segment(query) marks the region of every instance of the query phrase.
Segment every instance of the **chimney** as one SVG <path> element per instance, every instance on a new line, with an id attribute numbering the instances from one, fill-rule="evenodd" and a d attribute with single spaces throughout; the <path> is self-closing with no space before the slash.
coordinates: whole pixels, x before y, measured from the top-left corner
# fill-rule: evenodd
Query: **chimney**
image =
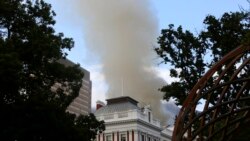
<path id="1" fill-rule="evenodd" d="M 100 109 L 101 107 L 105 106 L 105 103 L 101 101 L 98 100 L 96 103 L 96 110 Z"/>

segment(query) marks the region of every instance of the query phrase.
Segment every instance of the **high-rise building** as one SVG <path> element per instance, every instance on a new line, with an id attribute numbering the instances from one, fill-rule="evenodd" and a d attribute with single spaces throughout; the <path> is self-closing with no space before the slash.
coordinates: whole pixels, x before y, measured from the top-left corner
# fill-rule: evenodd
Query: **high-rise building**
<path id="1" fill-rule="evenodd" d="M 84 115 L 85 115 L 91 112 L 91 97 L 92 87 L 92 83 L 90 79 L 90 72 L 85 69 L 81 67 L 80 69 L 81 69 L 84 74 L 84 76 L 82 80 L 82 87 L 80 88 L 78 97 L 75 98 L 72 103 L 68 106 L 67 110 L 68 112 L 76 114 L 77 116 L 81 114 Z M 66 67 L 68 66 L 72 66 L 76 64 L 67 59 L 60 59 L 58 62 L 65 65 Z"/>

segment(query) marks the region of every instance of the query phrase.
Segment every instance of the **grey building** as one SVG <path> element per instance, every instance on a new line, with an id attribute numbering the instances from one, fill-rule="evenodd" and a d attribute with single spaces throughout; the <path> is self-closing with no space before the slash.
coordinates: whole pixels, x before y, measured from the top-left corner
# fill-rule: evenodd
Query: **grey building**
<path id="1" fill-rule="evenodd" d="M 77 116 L 81 114 L 85 115 L 91 112 L 91 101 L 92 87 L 92 83 L 90 79 L 90 72 L 83 68 L 80 68 L 84 74 L 84 76 L 82 82 L 82 87 L 80 89 L 78 97 L 75 98 L 72 103 L 68 106 L 67 110 L 68 112 L 76 114 Z M 72 66 L 76 64 L 67 59 L 60 59 L 58 62 L 65 65 L 66 66 Z"/>
<path id="2" fill-rule="evenodd" d="M 100 133 L 96 136 L 97 141 L 171 141 L 172 134 L 172 130 L 166 128 L 162 126 L 159 120 L 154 117 L 150 105 L 142 107 L 138 107 L 138 102 L 130 97 L 126 96 L 121 96 L 123 97 L 119 97 L 107 99 L 107 104 L 105 105 L 99 102 L 97 104 L 97 109 L 95 115 L 98 120 L 104 120 L 106 128 L 104 132 Z"/>

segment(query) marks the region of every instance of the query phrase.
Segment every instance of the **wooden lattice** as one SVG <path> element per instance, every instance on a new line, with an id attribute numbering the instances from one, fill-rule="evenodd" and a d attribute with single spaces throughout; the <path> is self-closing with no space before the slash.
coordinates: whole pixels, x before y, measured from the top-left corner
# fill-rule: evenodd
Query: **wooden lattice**
<path id="1" fill-rule="evenodd" d="M 172 141 L 211 140 L 230 140 L 233 134 L 238 128 L 241 124 L 249 123 L 250 119 L 250 50 L 250 46 L 240 46 L 229 53 L 213 66 L 207 72 L 197 83 L 190 92 L 183 105 L 177 118 L 173 134 Z M 197 110 L 197 106 L 201 101 L 204 106 L 203 111 L 199 112 Z"/>

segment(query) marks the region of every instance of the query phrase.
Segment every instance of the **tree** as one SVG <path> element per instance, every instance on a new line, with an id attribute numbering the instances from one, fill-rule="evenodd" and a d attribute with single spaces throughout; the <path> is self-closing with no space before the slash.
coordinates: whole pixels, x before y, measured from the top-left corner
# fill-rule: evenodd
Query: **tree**
<path id="1" fill-rule="evenodd" d="M 159 47 L 156 47 L 155 50 L 164 63 L 168 64 L 172 67 L 170 71 L 170 76 L 172 77 L 179 78 L 179 81 L 164 86 L 159 90 L 165 93 L 164 99 L 169 100 L 169 98 L 176 98 L 178 104 L 182 104 L 186 97 L 188 93 L 208 68 L 220 59 L 226 54 L 241 44 L 245 43 L 249 44 L 250 35 L 249 30 L 250 25 L 249 20 L 249 13 L 245 11 L 240 12 L 230 13 L 225 13 L 222 17 L 218 19 L 211 15 L 208 15 L 203 22 L 206 28 L 195 36 L 194 34 L 189 31 L 183 31 L 181 26 L 175 29 L 173 24 L 170 24 L 168 28 L 162 30 L 161 35 L 158 39 Z"/>
<path id="2" fill-rule="evenodd" d="M 104 121 L 100 121 L 100 122 L 97 120 L 93 114 L 91 114 L 87 116 L 83 116 L 81 115 L 76 121 L 76 123 L 77 127 L 81 130 L 79 131 L 83 131 L 85 132 L 81 132 L 85 138 L 86 140 L 90 140 L 95 138 L 98 132 L 98 131 L 102 131 L 104 128 L 105 130 Z M 83 125 L 85 126 L 82 126 Z"/>
<path id="3" fill-rule="evenodd" d="M 73 99 L 78 96 L 81 85 L 83 74 L 77 65 L 73 67 L 66 67 L 56 61 L 67 56 L 66 50 L 70 50 L 74 45 L 73 39 L 64 37 L 63 33 L 56 34 L 53 27 L 55 23 L 54 17 L 56 13 L 51 9 L 51 5 L 46 3 L 42 0 L 0 0 L 0 110 L 1 114 L 0 123 L 0 138 L 4 140 L 52 140 L 85 140 L 86 135 L 90 132 L 100 132 L 104 130 L 104 123 L 97 121 L 92 114 L 89 122 L 93 122 L 94 124 L 86 128 L 85 125 L 77 121 L 83 118 L 84 116 L 77 117 L 74 115 L 66 112 L 66 109 Z M 55 91 L 51 89 L 59 82 L 62 87 L 57 87 Z"/>

